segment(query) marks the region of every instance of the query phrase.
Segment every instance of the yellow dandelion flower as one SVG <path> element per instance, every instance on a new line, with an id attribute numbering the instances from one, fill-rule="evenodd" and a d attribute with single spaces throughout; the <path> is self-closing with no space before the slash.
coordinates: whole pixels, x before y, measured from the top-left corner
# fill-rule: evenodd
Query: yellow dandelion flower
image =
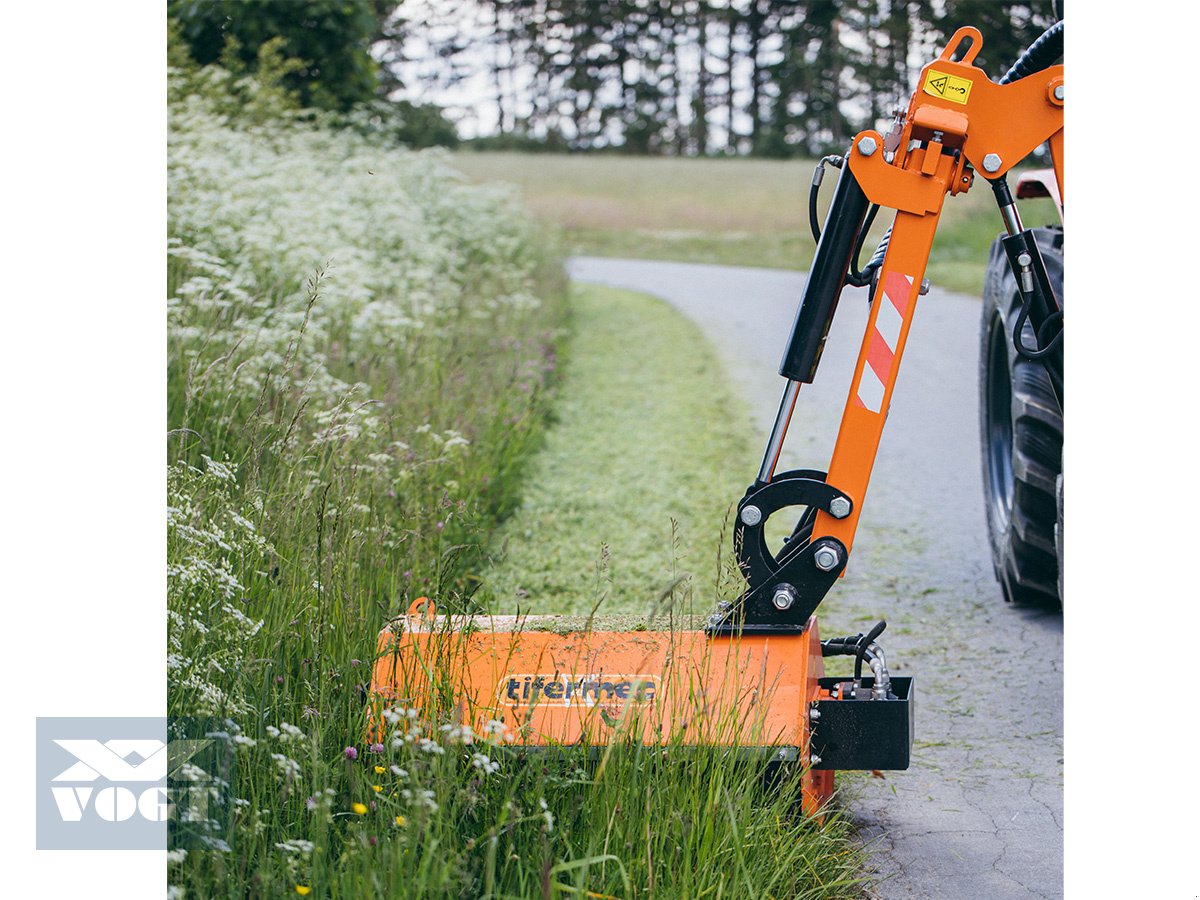
<path id="1" fill-rule="evenodd" d="M 383 774 L 386 770 L 384 766 L 375 765 L 374 768 L 374 772 L 377 774 Z"/>
<path id="2" fill-rule="evenodd" d="M 295 888 L 296 893 L 302 896 L 308 895 L 311 891 L 311 887 L 297 884 Z"/>
<path id="3" fill-rule="evenodd" d="M 367 813 L 368 809 L 366 805 L 359 802 L 355 802 L 351 807 L 354 812 L 359 815 L 364 815 Z"/>
<path id="4" fill-rule="evenodd" d="M 382 786 L 380 785 L 372 785 L 373 790 L 378 793 L 382 791 Z"/>
<path id="5" fill-rule="evenodd" d="M 395 818 L 396 825 L 402 827 L 406 826 L 407 820 L 403 815 L 397 815 Z"/>

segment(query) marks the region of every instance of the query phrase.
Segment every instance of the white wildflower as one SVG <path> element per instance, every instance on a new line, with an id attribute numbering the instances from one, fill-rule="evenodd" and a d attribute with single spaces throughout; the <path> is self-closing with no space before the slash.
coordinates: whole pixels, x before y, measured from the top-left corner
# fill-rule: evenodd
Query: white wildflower
<path id="1" fill-rule="evenodd" d="M 489 775 L 499 771 L 500 767 L 499 763 L 493 760 L 486 755 L 479 753 L 472 754 L 471 762 L 472 766 L 481 771 L 486 775 Z"/>
<path id="2" fill-rule="evenodd" d="M 188 781 L 195 783 L 207 781 L 209 777 L 207 772 L 203 769 L 189 762 L 185 762 L 180 767 L 178 771 L 178 776 Z"/>
<path id="3" fill-rule="evenodd" d="M 275 762 L 277 767 L 284 776 L 290 780 L 299 776 L 301 772 L 299 763 L 283 754 L 275 753 L 270 756 Z"/>
<path id="4" fill-rule="evenodd" d="M 440 726 L 440 729 L 445 735 L 446 740 L 453 743 L 458 742 L 466 744 L 472 744 L 475 736 L 472 727 L 467 723 L 458 724 L 456 723 L 447 723 Z"/>
<path id="5" fill-rule="evenodd" d="M 231 482 L 236 481 L 236 472 L 233 466 L 226 463 L 218 462 L 205 455 L 201 455 L 205 465 L 207 473 L 220 480 Z"/>
<path id="6" fill-rule="evenodd" d="M 435 799 L 435 794 L 432 790 L 420 789 L 414 791 L 409 789 L 402 789 L 400 793 L 402 798 L 411 803 L 418 806 L 422 806 L 434 812 L 440 808 Z"/>
<path id="7" fill-rule="evenodd" d="M 420 738 L 417 742 L 417 747 L 424 752 L 436 755 L 443 755 L 446 751 L 440 744 L 428 738 Z"/>

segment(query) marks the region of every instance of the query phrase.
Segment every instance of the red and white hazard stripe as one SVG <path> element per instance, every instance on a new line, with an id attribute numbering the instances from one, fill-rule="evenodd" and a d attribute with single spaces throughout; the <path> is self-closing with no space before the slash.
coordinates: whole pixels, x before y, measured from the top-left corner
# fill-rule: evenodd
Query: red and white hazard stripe
<path id="1" fill-rule="evenodd" d="M 866 364 L 863 368 L 856 396 L 856 404 L 878 414 L 882 408 L 886 386 L 890 379 L 903 323 L 909 306 L 914 279 L 899 272 L 888 272 L 882 286 L 883 300 L 878 302 L 878 310 L 868 346 Z"/>

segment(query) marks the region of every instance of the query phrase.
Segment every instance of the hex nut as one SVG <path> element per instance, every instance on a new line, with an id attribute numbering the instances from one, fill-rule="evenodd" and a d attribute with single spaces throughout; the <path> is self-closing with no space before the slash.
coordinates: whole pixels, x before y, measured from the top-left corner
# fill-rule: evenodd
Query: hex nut
<path id="1" fill-rule="evenodd" d="M 740 517 L 742 522 L 748 526 L 753 526 L 759 524 L 762 520 L 762 514 L 760 509 L 756 506 L 752 505 L 747 505 L 741 512 Z"/>
<path id="2" fill-rule="evenodd" d="M 814 554 L 814 562 L 817 567 L 823 571 L 830 571 L 836 567 L 840 561 L 840 554 L 835 547 L 827 545 L 818 548 Z"/>
<path id="3" fill-rule="evenodd" d="M 868 157 L 874 154 L 878 147 L 877 143 L 873 137 L 867 136 L 860 139 L 857 144 L 858 151 L 863 155 Z"/>
<path id="4" fill-rule="evenodd" d="M 1064 86 L 1063 84 L 1059 84 L 1055 86 L 1053 92 L 1054 98 L 1060 101 L 1063 101 L 1065 96 Z"/>
<path id="5" fill-rule="evenodd" d="M 849 514 L 851 509 L 849 501 L 845 498 L 841 497 L 836 497 L 831 501 L 829 510 L 830 514 L 839 519 L 845 518 Z"/>
<path id="6" fill-rule="evenodd" d="M 772 603 L 777 610 L 781 611 L 785 611 L 791 607 L 794 603 L 796 598 L 795 591 L 790 585 L 781 585 L 776 588 L 772 598 Z"/>
<path id="7" fill-rule="evenodd" d="M 996 173 L 1001 167 L 1002 161 L 999 155 L 994 153 L 987 153 L 983 160 L 983 168 L 990 173 Z"/>

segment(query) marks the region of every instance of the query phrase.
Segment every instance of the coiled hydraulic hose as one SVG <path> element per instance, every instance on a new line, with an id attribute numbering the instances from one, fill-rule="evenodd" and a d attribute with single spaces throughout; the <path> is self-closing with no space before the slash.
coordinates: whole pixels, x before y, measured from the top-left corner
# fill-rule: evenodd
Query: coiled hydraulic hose
<path id="1" fill-rule="evenodd" d="M 1064 23 L 1060 21 L 1048 29 L 1027 48 L 998 83 L 1007 84 L 1041 71 L 1054 64 L 1063 55 L 1064 35 Z M 890 226 L 861 274 L 868 280 L 883 264 L 891 234 Z"/>
<path id="2" fill-rule="evenodd" d="M 1064 33 L 1064 23 L 1060 21 L 1046 31 L 1029 46 L 1003 77 L 999 80 L 999 84 L 1008 84 L 1043 70 L 1054 64 L 1063 55 Z"/>

